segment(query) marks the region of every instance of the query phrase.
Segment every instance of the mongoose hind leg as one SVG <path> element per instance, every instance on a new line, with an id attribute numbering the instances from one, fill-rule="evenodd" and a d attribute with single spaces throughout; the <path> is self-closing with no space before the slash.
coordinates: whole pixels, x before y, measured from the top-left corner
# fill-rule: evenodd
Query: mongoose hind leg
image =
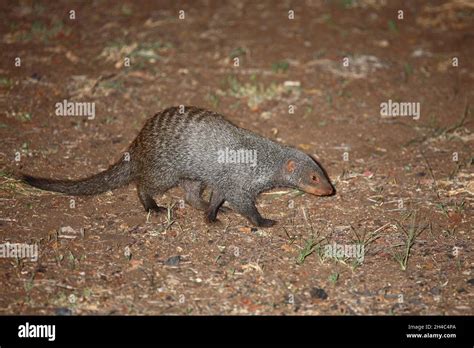
<path id="1" fill-rule="evenodd" d="M 145 186 L 141 184 L 137 184 L 137 190 L 140 201 L 147 212 L 152 211 L 159 213 L 168 211 L 165 207 L 158 206 L 154 199 L 152 197 L 151 190 L 147 190 Z"/>
<path id="2" fill-rule="evenodd" d="M 200 210 L 207 210 L 210 204 L 202 199 L 202 194 L 205 188 L 204 183 L 198 181 L 185 180 L 181 182 L 181 186 L 185 192 L 185 201 L 194 208 Z"/>
<path id="3" fill-rule="evenodd" d="M 205 218 L 206 222 L 211 223 L 216 221 L 217 213 L 221 205 L 224 203 L 225 199 L 224 195 L 222 194 L 218 191 L 213 190 L 211 194 L 211 196 L 209 206 L 206 212 Z"/>
<path id="4" fill-rule="evenodd" d="M 276 224 L 277 222 L 273 220 L 264 218 L 262 217 L 255 206 L 255 201 L 250 198 L 243 195 L 241 197 L 240 195 L 236 197 L 229 197 L 228 201 L 234 210 L 249 220 L 253 225 L 260 227 L 270 227 Z"/>

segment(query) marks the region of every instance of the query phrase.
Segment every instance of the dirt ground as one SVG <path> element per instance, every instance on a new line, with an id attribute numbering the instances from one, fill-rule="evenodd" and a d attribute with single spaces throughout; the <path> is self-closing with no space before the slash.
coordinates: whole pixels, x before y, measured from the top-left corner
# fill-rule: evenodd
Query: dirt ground
<path id="1" fill-rule="evenodd" d="M 473 198 L 474 190 L 473 153 L 474 7 L 471 1 L 344 1 L 149 1 L 39 2 L 35 1 L 1 2 L 0 131 L 0 243 L 21 243 L 39 246 L 37 262 L 17 257 L 0 258 L 0 314 L 193 314 L 381 315 L 434 314 L 473 315 Z M 219 224 L 206 225 L 202 213 L 182 203 L 183 192 L 176 188 L 156 200 L 170 207 L 168 215 L 145 214 L 132 185 L 94 197 L 72 197 L 31 188 L 15 179 L 14 173 L 22 172 L 47 177 L 75 179 L 99 172 L 121 157 L 148 117 L 169 106 L 184 104 L 205 107 L 225 115 L 236 124 L 314 155 L 323 164 L 338 193 L 330 197 L 315 197 L 288 189 L 277 189 L 260 196 L 258 206 L 263 216 L 280 222 L 273 228 L 254 228 L 236 213 L 219 214 Z M 64 101 L 95 103 L 95 118 L 57 116 L 55 104 Z M 420 103 L 420 116 L 381 117 L 381 102 Z M 343 254 L 328 254 L 327 245 L 364 246 L 363 260 Z"/>

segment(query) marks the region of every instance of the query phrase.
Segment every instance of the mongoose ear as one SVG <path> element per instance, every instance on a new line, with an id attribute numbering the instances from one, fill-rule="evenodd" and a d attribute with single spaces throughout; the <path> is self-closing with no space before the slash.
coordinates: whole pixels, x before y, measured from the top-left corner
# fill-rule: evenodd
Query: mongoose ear
<path id="1" fill-rule="evenodd" d="M 294 171 L 296 167 L 296 165 L 295 161 L 290 159 L 290 160 L 287 161 L 285 165 L 285 169 L 290 173 L 294 172 Z"/>

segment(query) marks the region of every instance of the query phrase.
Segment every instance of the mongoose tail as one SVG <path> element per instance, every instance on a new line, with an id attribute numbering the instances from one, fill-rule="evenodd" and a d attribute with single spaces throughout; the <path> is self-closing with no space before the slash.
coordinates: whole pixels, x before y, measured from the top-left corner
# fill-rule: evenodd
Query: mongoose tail
<path id="1" fill-rule="evenodd" d="M 118 188 L 127 184 L 133 180 L 130 162 L 123 160 L 112 165 L 106 170 L 94 175 L 78 180 L 60 180 L 36 177 L 21 173 L 20 176 L 21 180 L 30 185 L 44 190 L 64 193 L 70 195 L 94 195 Z"/>

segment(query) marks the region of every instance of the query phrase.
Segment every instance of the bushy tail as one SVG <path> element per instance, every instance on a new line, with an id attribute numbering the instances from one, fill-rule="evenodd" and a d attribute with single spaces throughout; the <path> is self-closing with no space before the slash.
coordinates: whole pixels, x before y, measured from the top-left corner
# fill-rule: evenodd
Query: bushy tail
<path id="1" fill-rule="evenodd" d="M 45 190 L 59 192 L 71 195 L 93 195 L 102 193 L 128 184 L 133 178 L 131 165 L 130 161 L 126 161 L 122 160 L 109 167 L 108 169 L 95 175 L 83 179 L 75 180 L 59 180 L 34 177 L 29 175 L 21 174 L 21 180 L 32 186 Z"/>

